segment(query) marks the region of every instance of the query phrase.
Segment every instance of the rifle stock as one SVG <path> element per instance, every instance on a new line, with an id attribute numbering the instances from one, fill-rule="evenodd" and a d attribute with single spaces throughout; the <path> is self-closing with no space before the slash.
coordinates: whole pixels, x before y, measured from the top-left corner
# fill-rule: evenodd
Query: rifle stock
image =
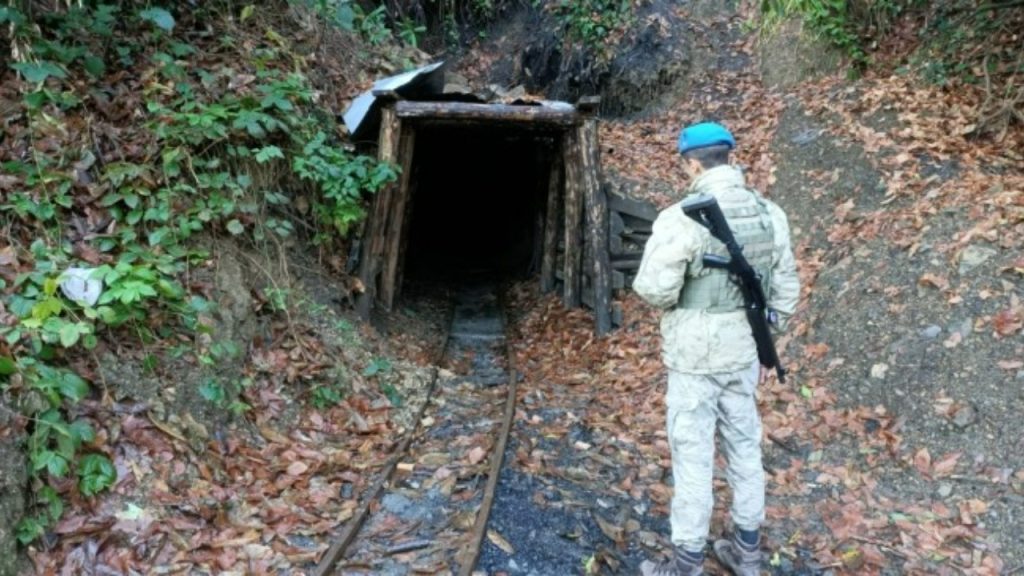
<path id="1" fill-rule="evenodd" d="M 771 337 L 768 317 L 767 302 L 760 276 L 747 261 L 714 197 L 707 195 L 700 195 L 683 202 L 682 207 L 684 214 L 709 230 L 710 234 L 724 244 L 729 254 L 729 258 L 707 253 L 702 258 L 703 265 L 709 268 L 727 270 L 732 281 L 739 287 L 744 300 L 744 308 L 756 345 L 760 364 L 769 369 L 774 368 L 780 381 L 785 382 L 786 371 L 782 365 Z"/>

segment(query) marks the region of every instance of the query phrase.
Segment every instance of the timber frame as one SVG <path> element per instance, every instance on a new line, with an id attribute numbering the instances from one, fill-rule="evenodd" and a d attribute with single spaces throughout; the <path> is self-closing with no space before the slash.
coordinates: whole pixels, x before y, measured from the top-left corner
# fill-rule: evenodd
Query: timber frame
<path id="1" fill-rule="evenodd" d="M 542 291 L 549 293 L 560 289 L 564 305 L 570 309 L 586 304 L 594 311 L 596 332 L 601 336 L 612 329 L 612 268 L 609 251 L 609 215 L 607 190 L 602 187 L 597 118 L 598 97 L 584 98 L 574 106 L 566 104 L 549 106 L 401 100 L 394 92 L 374 92 L 382 104 L 377 158 L 400 167 L 400 177 L 376 193 L 364 229 L 358 273 L 365 289 L 357 300 L 357 308 L 363 319 L 369 319 L 373 308 L 391 310 L 401 290 L 406 247 L 410 228 L 412 198 L 417 184 L 411 180 L 417 127 L 425 125 L 475 125 L 541 131 L 557 135 L 559 152 L 548 159 L 549 172 L 544 219 L 541 229 L 540 283 Z"/>

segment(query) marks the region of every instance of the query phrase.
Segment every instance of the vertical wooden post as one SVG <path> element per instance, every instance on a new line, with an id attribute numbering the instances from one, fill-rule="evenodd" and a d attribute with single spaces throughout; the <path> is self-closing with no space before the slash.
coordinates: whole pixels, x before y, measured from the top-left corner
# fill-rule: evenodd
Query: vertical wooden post
<path id="1" fill-rule="evenodd" d="M 581 156 L 580 149 L 580 132 L 582 128 L 568 130 L 563 140 L 563 150 L 565 177 L 564 228 L 564 239 L 565 247 L 563 281 L 563 303 L 566 308 L 575 308 L 581 305 L 581 283 L 580 278 L 582 254 L 581 234 L 582 205 L 583 201 Z"/>
<path id="2" fill-rule="evenodd" d="M 398 266 L 395 283 L 396 283 L 395 296 L 397 298 L 401 295 L 404 279 L 405 266 L 413 212 L 415 203 L 415 195 L 418 187 L 415 180 L 411 180 L 407 185 L 405 208 L 401 233 L 401 242 L 399 248 L 399 257 Z"/>
<path id="3" fill-rule="evenodd" d="M 582 124 L 579 131 L 579 141 L 581 173 L 580 180 L 586 205 L 587 223 L 586 235 L 591 261 L 586 264 L 591 269 L 591 282 L 596 329 L 597 335 L 604 335 L 612 329 L 611 306 L 611 297 L 610 258 L 608 250 L 608 210 L 606 193 L 601 187 L 600 172 L 601 174 L 598 134 L 598 122 L 596 116 L 599 98 L 592 97 L 583 99 L 578 104 L 578 108 L 583 114 Z"/>
<path id="4" fill-rule="evenodd" d="M 557 154 L 551 155 L 547 192 L 543 242 L 543 252 L 541 266 L 541 293 L 549 293 L 554 290 L 556 283 L 555 271 L 557 262 L 558 234 L 560 229 L 559 220 L 561 213 L 562 189 L 562 154 Z M 562 137 L 555 140 L 556 150 L 564 145 Z"/>
<path id="5" fill-rule="evenodd" d="M 382 267 L 381 258 L 383 254 L 388 230 L 388 219 L 393 193 L 398 183 L 392 182 L 382 188 L 375 197 L 368 218 L 363 247 L 363 256 L 360 266 L 360 277 L 365 289 L 357 301 L 357 311 L 363 319 L 369 319 L 372 308 L 379 295 L 379 277 Z M 398 150 L 401 128 L 401 123 L 395 111 L 396 94 L 392 92 L 383 92 L 374 94 L 382 103 L 382 115 L 378 148 L 378 159 L 383 162 L 395 163 L 399 154 Z"/>
<path id="6" fill-rule="evenodd" d="M 387 311 L 392 309 L 395 297 L 400 287 L 398 283 L 398 271 L 401 255 L 403 235 L 406 231 L 404 225 L 406 213 L 406 207 L 409 197 L 410 183 L 415 137 L 415 131 L 408 127 L 401 127 L 396 160 L 400 170 L 400 174 L 391 203 L 384 255 L 384 266 L 380 298 L 380 302 Z"/>

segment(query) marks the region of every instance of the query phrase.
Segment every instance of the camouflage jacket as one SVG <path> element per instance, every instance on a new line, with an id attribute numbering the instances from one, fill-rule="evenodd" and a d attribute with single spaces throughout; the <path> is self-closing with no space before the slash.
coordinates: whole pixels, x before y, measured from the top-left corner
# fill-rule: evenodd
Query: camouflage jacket
<path id="1" fill-rule="evenodd" d="M 665 310 L 661 322 L 663 360 L 668 368 L 683 373 L 708 374 L 738 371 L 748 367 L 757 360 L 756 348 L 745 313 L 741 310 L 714 313 L 699 309 L 677 307 L 681 292 L 686 286 L 687 280 L 701 273 L 700 259 L 713 240 L 707 230 L 687 217 L 678 203 L 660 212 L 653 226 L 653 232 L 645 247 L 643 258 L 633 288 L 647 303 Z M 796 309 L 800 291 L 795 259 L 792 252 L 789 227 L 785 213 L 776 205 L 746 187 L 742 172 L 733 166 L 721 166 L 703 172 L 689 187 L 689 194 L 704 193 L 715 196 L 722 205 L 750 200 L 748 195 L 757 195 L 767 212 L 771 223 L 773 244 L 770 284 L 765 288 L 769 306 L 777 312 L 780 319 L 778 327 L 781 331 Z"/>

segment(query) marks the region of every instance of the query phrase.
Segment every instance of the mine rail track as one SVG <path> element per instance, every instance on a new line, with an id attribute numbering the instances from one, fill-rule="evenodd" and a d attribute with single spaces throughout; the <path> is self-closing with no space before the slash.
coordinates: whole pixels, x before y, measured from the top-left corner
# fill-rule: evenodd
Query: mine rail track
<path id="1" fill-rule="evenodd" d="M 509 341 L 506 337 L 502 303 L 495 284 L 465 287 L 457 294 L 454 312 L 436 365 L 440 366 L 469 361 L 468 374 L 456 374 L 442 368 L 435 370 L 424 401 L 415 414 L 414 426 L 404 435 L 352 517 L 312 571 L 315 576 L 339 574 L 405 574 L 394 566 L 409 561 L 392 559 L 396 556 L 419 550 L 427 560 L 412 565 L 410 572 L 448 571 L 459 576 L 471 576 L 478 559 L 494 499 L 515 410 L 518 378 Z M 479 483 L 486 475 L 486 486 L 478 493 Z M 463 445 L 466 437 L 476 441 L 472 446 Z M 420 513 L 408 514 L 408 509 L 417 507 Z"/>

